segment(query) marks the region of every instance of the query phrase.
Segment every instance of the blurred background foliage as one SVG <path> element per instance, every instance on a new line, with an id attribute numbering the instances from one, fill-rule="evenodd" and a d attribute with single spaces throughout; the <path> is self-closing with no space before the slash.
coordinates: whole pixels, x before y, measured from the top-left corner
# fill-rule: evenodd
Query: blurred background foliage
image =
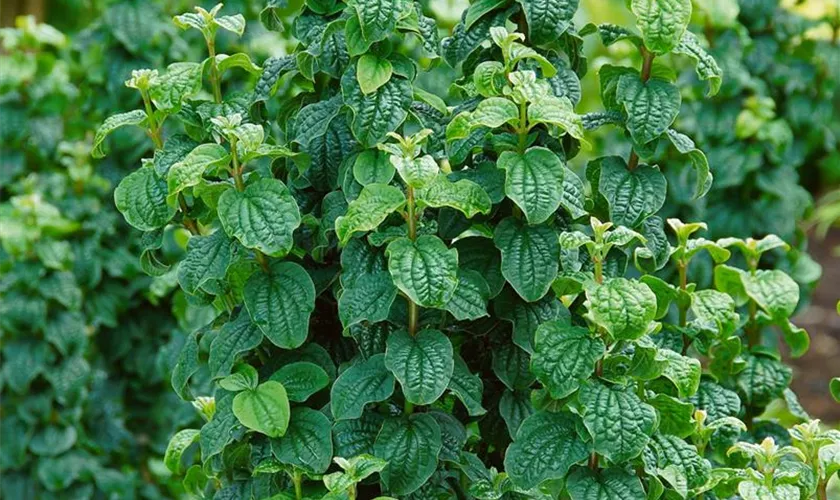
<path id="1" fill-rule="evenodd" d="M 150 152 L 150 141 L 133 127 L 118 131 L 116 153 L 94 164 L 89 155 L 93 129 L 111 112 L 131 108 L 138 98 L 123 85 L 133 68 L 162 68 L 172 61 L 197 59 L 203 45 L 197 33 L 177 33 L 170 18 L 199 4 L 210 9 L 215 2 L 184 0 L 28 0 L 3 2 L 0 70 L 0 327 L 2 331 L 1 484 L 4 498 L 167 498 L 181 491 L 161 463 L 168 436 L 196 417 L 195 410 L 179 400 L 167 382 L 185 332 L 209 320 L 210 308 L 190 303 L 178 289 L 174 273 L 159 268 L 153 255 L 182 253 L 188 236 L 181 231 L 166 231 L 150 242 L 129 229 L 113 206 L 112 193 L 117 180 Z M 664 147 L 651 147 L 642 158 L 664 164 L 670 187 L 666 215 L 709 222 L 709 237 L 781 235 L 795 250 L 769 255 L 763 266 L 781 268 L 794 276 L 804 292 L 799 322 L 812 333 L 812 351 L 798 362 L 797 391 L 810 414 L 833 423 L 840 419 L 836 406 L 826 401 L 826 383 L 838 370 L 840 327 L 836 313 L 840 265 L 831 249 L 840 244 L 836 225 L 840 216 L 840 0 L 694 0 L 694 28 L 725 71 L 721 93 L 711 101 L 700 99 L 707 89 L 690 68 L 668 75 L 681 81 L 683 108 L 675 128 L 693 138 L 706 154 L 716 180 L 708 197 L 693 201 L 691 160 Z M 296 43 L 289 13 L 296 10 L 284 0 L 228 0 L 226 10 L 245 14 L 249 26 L 241 41 L 220 34 L 220 47 L 243 44 L 256 62 L 290 54 Z M 598 67 L 639 58 L 633 46 L 620 43 L 606 47 L 590 36 L 585 47 L 588 67 L 579 113 L 598 111 Z M 580 22 L 631 24 L 621 0 L 581 0 Z M 469 2 L 465 0 L 423 0 L 424 10 L 449 32 Z M 631 141 L 606 126 L 593 133 L 594 151 L 626 154 Z M 443 63 L 421 77 L 417 85 L 456 104 L 458 96 L 440 85 L 453 70 Z M 266 6 L 273 7 L 262 20 L 287 27 L 283 35 L 264 29 L 259 18 Z M 697 258 L 694 275 L 710 279 L 711 265 Z M 270 116 L 283 117 L 280 98 L 266 103 Z M 581 174 L 590 155 L 585 151 L 570 165 Z M 292 96 L 303 82 L 290 80 L 280 95 Z M 672 61 L 653 69 L 672 72 Z M 256 78 L 244 72 L 235 78 Z"/>

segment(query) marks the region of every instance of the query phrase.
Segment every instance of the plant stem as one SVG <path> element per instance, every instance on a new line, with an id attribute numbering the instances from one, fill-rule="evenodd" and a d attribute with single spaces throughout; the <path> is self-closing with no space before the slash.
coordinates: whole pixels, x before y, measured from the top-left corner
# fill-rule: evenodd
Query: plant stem
<path id="1" fill-rule="evenodd" d="M 300 471 L 294 471 L 291 478 L 294 486 L 296 500 L 300 500 L 303 498 L 302 489 L 302 477 Z"/>
<path id="2" fill-rule="evenodd" d="M 416 216 L 415 209 L 414 188 L 411 186 L 407 186 L 408 236 L 412 241 L 416 241 Z M 414 301 L 408 298 L 408 330 L 410 335 L 414 336 L 417 332 L 419 316 L 419 307 Z"/>
<path id="3" fill-rule="evenodd" d="M 179 192 L 178 197 L 179 208 L 183 214 L 183 224 L 188 230 L 191 234 L 196 235 L 201 234 L 195 221 L 187 216 L 188 207 L 186 203 L 186 199 L 184 198 L 183 194 Z"/>
<path id="4" fill-rule="evenodd" d="M 820 480 L 817 487 L 817 496 L 818 500 L 828 500 L 827 493 L 827 480 Z"/>
<path id="5" fill-rule="evenodd" d="M 404 406 L 403 411 L 404 409 L 404 414 L 409 415 L 413 413 L 414 407 L 413 403 L 407 400 L 404 401 Z"/>
<path id="6" fill-rule="evenodd" d="M 677 267 L 679 275 L 679 282 L 680 290 L 685 292 L 687 288 L 687 268 L 688 264 L 685 260 L 681 259 L 677 261 Z M 687 313 L 688 305 L 681 302 L 678 304 L 679 318 L 679 325 L 682 329 L 687 325 Z M 683 334 L 683 345 L 682 354 L 685 355 L 693 340 L 684 333 Z"/>
<path id="7" fill-rule="evenodd" d="M 217 104 L 222 102 L 220 77 L 216 60 L 215 45 L 214 35 L 210 37 L 206 37 L 206 42 L 207 44 L 210 62 L 210 81 L 214 98 L 214 100 Z"/>
<path id="8" fill-rule="evenodd" d="M 153 142 L 155 149 L 160 149 L 163 147 L 163 143 L 161 135 L 161 131 L 156 121 L 151 104 L 150 98 L 147 90 L 141 91 L 141 96 L 143 101 L 149 124 L 149 128 L 148 133 Z"/>

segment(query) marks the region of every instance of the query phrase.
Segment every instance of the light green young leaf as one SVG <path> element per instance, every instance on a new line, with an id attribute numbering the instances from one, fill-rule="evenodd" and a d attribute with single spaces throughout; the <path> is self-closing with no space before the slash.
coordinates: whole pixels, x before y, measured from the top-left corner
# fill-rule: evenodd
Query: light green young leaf
<path id="1" fill-rule="evenodd" d="M 230 157 L 225 148 L 217 144 L 201 144 L 188 153 L 182 160 L 172 165 L 167 174 L 167 182 L 169 193 L 168 199 L 174 204 L 175 196 L 184 189 L 199 184 L 204 173 L 211 168 L 226 167 L 230 161 Z"/>
<path id="2" fill-rule="evenodd" d="M 243 426 L 271 437 L 278 437 L 284 435 L 289 424 L 290 414 L 289 402 L 283 385 L 275 381 L 268 381 L 261 384 L 254 390 L 246 390 L 236 394 L 233 400 L 233 413 Z"/>
<path id="3" fill-rule="evenodd" d="M 668 359 L 662 377 L 671 381 L 676 388 L 680 398 L 685 398 L 690 397 L 696 393 L 698 389 L 702 372 L 702 368 L 699 360 L 691 357 L 684 356 L 669 349 L 660 349 L 658 354 Z"/>
<path id="4" fill-rule="evenodd" d="M 455 182 L 450 181 L 446 175 L 436 175 L 432 181 L 416 193 L 416 200 L 419 206 L 428 206 L 436 208 L 449 207 L 460 211 L 469 219 L 480 213 L 485 214 L 489 213 L 492 207 L 492 203 L 488 194 L 483 188 L 474 182 L 467 179 L 462 179 Z"/>
<path id="5" fill-rule="evenodd" d="M 584 129 L 582 120 L 580 116 L 574 112 L 573 103 L 566 97 L 545 96 L 541 98 L 529 105 L 527 112 L 529 123 L 531 125 L 539 123 L 556 126 L 566 133 L 585 144 L 589 144 L 584 137 Z"/>
<path id="6" fill-rule="evenodd" d="M 594 372 L 596 363 L 605 353 L 605 345 L 601 339 L 592 335 L 588 329 L 576 326 L 571 326 L 564 320 L 556 320 L 543 323 L 537 328 L 534 353 L 531 359 L 531 370 L 540 382 L 547 388 L 554 399 L 562 399 L 578 389 L 581 382 L 591 376 Z"/>
<path id="7" fill-rule="evenodd" d="M 405 236 L 394 240 L 387 246 L 388 268 L 396 286 L 413 301 L 422 307 L 444 308 L 451 298 L 458 284 L 458 254 L 456 249 L 449 249 L 443 241 L 436 236 L 421 235 L 414 242 Z"/>
<path id="8" fill-rule="evenodd" d="M 616 340 L 634 340 L 640 338 L 652 328 L 652 324 L 657 308 L 656 296 L 646 284 L 622 278 L 614 278 L 602 284 L 588 287 L 586 291 L 587 300 L 586 305 L 589 310 L 587 317 L 596 324 L 600 326 Z"/>
<path id="9" fill-rule="evenodd" d="M 200 431 L 195 429 L 183 429 L 171 437 L 165 452 L 164 459 L 164 463 L 169 470 L 175 474 L 180 474 L 182 470 L 181 460 L 184 453 L 189 446 L 198 441 Z"/>
<path id="10" fill-rule="evenodd" d="M 632 387 L 610 386 L 598 381 L 591 380 L 583 383 L 579 392 L 579 399 L 584 408 L 583 422 L 593 439 L 593 450 L 609 459 L 612 463 L 622 463 L 637 457 L 647 445 L 658 423 L 658 419 L 655 409 L 641 400 Z"/>
<path id="11" fill-rule="evenodd" d="M 375 455 L 387 461 L 388 465 L 380 473 L 382 482 L 390 493 L 402 497 L 416 491 L 430 478 L 437 468 L 438 456 L 442 446 L 440 426 L 431 414 L 418 412 L 407 417 L 399 417 L 386 420 L 374 444 Z"/>
<path id="12" fill-rule="evenodd" d="M 439 167 L 433 158 L 429 155 L 425 155 L 415 158 L 408 158 L 395 155 L 391 155 L 390 161 L 397 171 L 404 183 L 415 188 L 423 188 L 434 180 L 437 176 L 439 172 Z"/>
<path id="13" fill-rule="evenodd" d="M 217 66 L 220 74 L 224 74 L 228 70 L 234 68 L 239 68 L 244 70 L 253 75 L 261 75 L 262 71 L 262 68 L 251 61 L 250 57 L 247 53 L 239 52 L 232 55 L 222 54 L 218 54 L 216 57 Z"/>
<path id="14" fill-rule="evenodd" d="M 143 231 L 151 231 L 165 226 L 175 214 L 175 209 L 166 203 L 167 188 L 165 179 L 159 178 L 151 166 L 145 166 L 123 178 L 113 193 L 116 207 L 123 215 L 129 224 Z"/>
<path id="15" fill-rule="evenodd" d="M 244 303 L 253 321 L 271 342 L 284 349 L 294 349 L 302 345 L 308 335 L 310 315 L 315 307 L 316 292 L 311 278 L 304 268 L 293 262 L 274 261 L 267 272 L 257 271 L 247 280 L 244 291 Z"/>
<path id="16" fill-rule="evenodd" d="M 105 156 L 107 151 L 104 142 L 107 136 L 112 132 L 120 127 L 133 125 L 144 126 L 147 118 L 146 113 L 142 110 L 136 110 L 111 116 L 105 120 L 97 130 L 94 139 L 92 149 L 92 156 L 95 158 L 101 158 Z"/>
<path id="17" fill-rule="evenodd" d="M 711 97 L 717 94 L 720 88 L 723 75 L 723 72 L 715 60 L 702 46 L 698 37 L 689 31 L 685 31 L 680 42 L 673 50 L 674 53 L 685 55 L 690 57 L 695 60 L 697 74 L 700 79 L 709 81 L 709 89 L 706 97 Z"/>
<path id="18" fill-rule="evenodd" d="M 149 95 L 157 108 L 168 113 L 173 113 L 180 109 L 183 100 L 196 94 L 201 91 L 203 64 L 188 62 L 176 62 L 168 66 L 166 72 L 159 76 L 149 90 Z"/>
<path id="19" fill-rule="evenodd" d="M 242 191 L 231 189 L 224 192 L 218 200 L 218 214 L 226 233 L 240 241 L 246 248 L 256 249 L 268 255 L 278 257 L 285 256 L 293 246 L 293 233 L 300 224 L 300 214 L 297 204 L 288 189 L 282 181 L 275 179 L 261 179 L 250 184 Z"/>
<path id="20" fill-rule="evenodd" d="M 519 428 L 513 443 L 509 446 L 505 454 L 504 467 L 514 484 L 521 488 L 530 489 L 549 479 L 563 479 L 571 466 L 589 456 L 590 446 L 579 438 L 575 427 L 579 425 L 571 413 L 558 413 L 538 412 L 526 419 Z"/>
<path id="21" fill-rule="evenodd" d="M 346 245 L 354 233 L 369 231 L 375 229 L 392 213 L 402 207 L 405 202 L 405 196 L 399 188 L 383 184 L 369 184 L 363 188 L 358 197 L 349 204 L 346 214 L 337 218 L 335 223 L 336 233 L 342 245 Z"/>
<path id="22" fill-rule="evenodd" d="M 389 81 L 393 72 L 393 68 L 390 61 L 372 54 L 364 54 L 358 59 L 356 72 L 359 85 L 364 94 L 370 94 Z"/>
<path id="23" fill-rule="evenodd" d="M 399 330 L 390 334 L 387 340 L 385 358 L 385 365 L 395 376 L 400 383 L 405 397 L 409 402 L 420 405 L 432 404 L 441 396 L 448 386 L 454 369 L 453 347 L 448 338 L 438 330 L 425 329 L 412 336 L 405 330 Z"/>

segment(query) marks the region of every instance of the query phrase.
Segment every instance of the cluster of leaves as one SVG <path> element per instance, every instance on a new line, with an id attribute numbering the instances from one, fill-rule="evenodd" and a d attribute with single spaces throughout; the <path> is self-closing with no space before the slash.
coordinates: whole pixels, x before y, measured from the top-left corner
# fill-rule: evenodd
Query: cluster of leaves
<path id="1" fill-rule="evenodd" d="M 473 2 L 450 37 L 438 42 L 436 25 L 417 4 L 403 0 L 305 1 L 292 25 L 300 44 L 293 54 L 256 65 L 246 53 L 216 54 L 215 37 L 222 30 L 242 35 L 246 21 L 217 7 L 175 16 L 176 25 L 202 33 L 209 57 L 200 62 L 176 62 L 163 71 L 138 69 L 127 83 L 142 97 L 143 107 L 106 119 L 94 139 L 94 155 L 104 155 L 108 134 L 125 125 L 146 130 L 157 150 L 119 184 L 114 201 L 127 220 L 153 242 L 164 228 L 183 227 L 192 233 L 183 259 L 173 261 L 149 244 L 143 258 L 153 273 L 175 273 L 189 303 L 213 305 L 219 315 L 190 334 L 171 376 L 174 390 L 201 410 L 204 426 L 180 430 L 169 443 L 165 461 L 192 494 L 217 498 L 519 498 L 623 499 L 630 498 L 825 498 L 827 481 L 840 467 L 840 437 L 809 419 L 788 387 L 792 375 L 777 350 L 781 338 L 796 356 L 808 348 L 808 334 L 788 321 L 799 300 L 799 286 L 783 271 L 760 269 L 761 254 L 786 245 L 780 238 L 709 240 L 695 235 L 707 226 L 657 216 L 667 197 L 668 182 L 660 166 L 643 161 L 662 139 L 692 162 L 692 196 L 700 199 L 713 185 L 708 160 L 687 136 L 671 128 L 681 107 L 681 91 L 658 62 L 687 55 L 715 94 L 723 73 L 687 27 L 693 10 L 689 0 L 631 0 L 638 27 L 575 25 L 576 0 Z M 623 40 L 638 46 L 640 67 L 610 66 L 600 70 L 602 111 L 581 116 L 575 112 L 586 67 L 582 38 L 597 33 L 606 45 Z M 585 129 L 617 125 L 632 145 L 627 157 L 601 156 L 587 164 L 585 181 L 566 165 L 587 143 Z M 462 75 L 451 83 L 462 99 L 454 108 L 415 85 L 417 74 L 442 60 Z M 702 289 L 690 280 L 690 264 L 700 253 L 714 260 L 714 288 Z M 225 92 L 224 75 L 235 70 L 260 74 L 251 92 Z M 783 405 L 791 416 L 806 423 L 791 430 L 760 416 L 770 403 Z M 290 6 L 271 1 L 261 15 L 267 27 L 281 27 Z"/>
<path id="2" fill-rule="evenodd" d="M 0 89 L 0 137 L 3 145 L 0 181 L 0 331 L 2 335 L 2 416 L 0 426 L 0 491 L 7 498 L 171 497 L 181 487 L 160 464 L 170 434 L 196 418 L 190 406 L 172 395 L 167 377 L 184 337 L 171 317 L 171 304 L 138 264 L 141 236 L 131 232 L 111 203 L 113 187 L 133 162 L 115 160 L 96 168 L 90 158 L 89 130 L 99 119 L 87 92 L 94 83 L 79 77 L 70 40 L 62 33 L 31 18 L 19 18 L 17 27 L 0 30 L 2 42 Z M 172 241 L 171 250 L 180 251 Z"/>
<path id="3" fill-rule="evenodd" d="M 708 0 L 694 0 L 701 41 L 715 57 L 726 76 L 716 99 L 704 99 L 696 89 L 684 93 L 687 97 L 678 123 L 707 154 L 716 180 L 708 196 L 701 203 L 691 200 L 685 170 L 673 156 L 668 161 L 675 165 L 666 174 L 670 189 L 666 210 L 669 215 L 707 221 L 711 237 L 733 236 L 758 238 L 770 234 L 776 234 L 796 247 L 789 252 L 775 252 L 768 256 L 768 264 L 788 271 L 799 284 L 810 286 L 819 278 L 821 268 L 804 253 L 807 240 L 798 225 L 812 206 L 811 192 L 818 192 L 840 181 L 840 116 L 840 78 L 836 69 L 840 61 L 840 5 L 822 19 L 808 19 L 782 6 L 778 0 L 754 0 L 725 3 Z M 690 82 L 690 74 L 684 74 L 684 81 Z"/>

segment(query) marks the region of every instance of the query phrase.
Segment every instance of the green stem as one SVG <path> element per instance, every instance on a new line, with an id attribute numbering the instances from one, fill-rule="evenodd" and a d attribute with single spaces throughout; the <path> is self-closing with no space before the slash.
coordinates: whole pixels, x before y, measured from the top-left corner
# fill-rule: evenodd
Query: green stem
<path id="1" fill-rule="evenodd" d="M 417 236 L 414 191 L 413 186 L 407 186 L 408 235 L 411 240 L 415 241 Z M 408 328 L 410 336 L 414 336 L 417 332 L 419 320 L 419 307 L 414 301 L 408 298 Z"/>
<path id="2" fill-rule="evenodd" d="M 222 102 L 220 77 L 216 60 L 215 45 L 214 35 L 206 38 L 210 62 L 210 81 L 214 98 L 214 100 L 217 104 Z"/>
<path id="3" fill-rule="evenodd" d="M 677 267 L 679 275 L 679 285 L 681 290 L 685 292 L 687 288 L 687 268 L 688 264 L 685 260 L 681 259 L 677 262 Z M 681 302 L 678 304 L 679 318 L 679 325 L 682 329 L 687 325 L 687 315 L 688 305 Z M 682 354 L 685 355 L 693 340 L 686 335 L 683 334 L 683 345 Z"/>
<path id="4" fill-rule="evenodd" d="M 141 94 L 148 120 L 149 128 L 148 133 L 153 142 L 155 149 L 161 149 L 163 146 L 160 127 L 158 125 L 152 109 L 150 97 L 147 90 L 142 90 Z"/>
<path id="5" fill-rule="evenodd" d="M 412 414 L 414 410 L 414 404 L 405 399 L 404 404 L 404 414 L 408 415 Z"/>
<path id="6" fill-rule="evenodd" d="M 524 154 L 527 143 L 527 137 L 529 129 L 527 122 L 527 103 L 523 101 L 519 106 L 519 127 L 517 127 L 518 141 L 518 150 L 520 155 Z"/>
<path id="7" fill-rule="evenodd" d="M 302 491 L 302 477 L 300 471 L 294 471 L 291 478 L 294 486 L 296 500 L 302 500 L 303 496 Z"/>
<path id="8" fill-rule="evenodd" d="M 817 487 L 817 496 L 818 500 L 828 500 L 827 491 L 827 480 L 820 480 Z"/>
<path id="9" fill-rule="evenodd" d="M 348 500 L 356 500 L 357 497 L 356 486 L 357 485 L 353 484 L 348 488 L 347 492 L 348 496 Z"/>

